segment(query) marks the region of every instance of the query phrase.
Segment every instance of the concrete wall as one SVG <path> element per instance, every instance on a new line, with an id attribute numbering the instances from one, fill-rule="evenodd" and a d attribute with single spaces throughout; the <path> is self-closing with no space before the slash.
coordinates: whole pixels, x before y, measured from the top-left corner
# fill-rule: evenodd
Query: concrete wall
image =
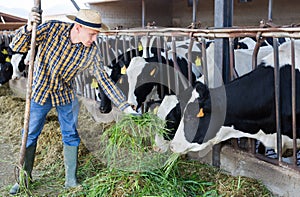
<path id="1" fill-rule="evenodd" d="M 97 9 L 102 13 L 103 21 L 109 25 L 112 29 L 118 26 L 122 26 L 125 28 L 138 27 L 142 27 L 142 5 L 141 1 L 137 0 L 128 0 L 126 1 L 122 1 L 108 2 L 97 4 L 90 4 L 91 8 Z M 148 3 L 145 10 L 145 25 L 147 25 L 147 22 L 151 22 L 155 21 L 158 26 L 170 26 L 171 22 L 171 10 L 169 6 L 167 6 L 168 2 L 169 1 L 153 0 L 149 3 Z M 161 7 L 163 9 L 157 9 Z"/>
<path id="2" fill-rule="evenodd" d="M 232 147 L 226 145 L 222 147 L 220 155 L 220 169 L 224 170 L 234 176 L 241 176 L 250 177 L 260 181 L 271 191 L 274 196 L 287 197 L 294 197 L 299 196 L 300 190 L 299 184 L 300 180 L 300 172 L 290 168 L 277 166 L 257 159 L 253 155 L 240 150 L 232 149 Z M 197 152 L 192 153 L 188 154 L 190 159 L 198 160 L 202 163 L 206 163 L 212 165 L 212 152 L 210 152 L 204 157 L 199 157 Z"/>
<path id="3" fill-rule="evenodd" d="M 178 27 L 186 27 L 192 23 L 192 7 L 188 6 L 188 0 L 145 0 L 146 7 L 145 14 L 145 23 L 155 21 L 158 26 L 171 27 L 169 26 Z M 141 0 L 122 0 L 118 1 L 98 3 L 91 4 L 91 7 L 99 10 L 102 14 L 105 22 L 109 24 L 111 28 L 121 25 L 125 28 L 138 27 L 142 27 L 142 5 Z M 261 19 L 268 20 L 268 4 L 269 0 L 255 0 L 245 3 L 240 3 L 239 0 L 234 0 L 234 17 L 233 26 L 258 26 Z M 273 23 L 280 25 L 298 24 L 300 21 L 300 14 L 298 13 L 300 9 L 300 3 L 296 0 L 277 0 L 273 2 Z M 202 27 L 214 27 L 214 0 L 198 0 L 196 19 L 197 22 L 201 21 Z"/>

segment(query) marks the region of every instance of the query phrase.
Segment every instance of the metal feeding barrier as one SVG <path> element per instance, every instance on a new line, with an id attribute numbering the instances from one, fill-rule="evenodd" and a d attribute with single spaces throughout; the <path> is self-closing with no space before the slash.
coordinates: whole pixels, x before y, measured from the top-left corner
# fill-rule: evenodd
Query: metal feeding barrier
<path id="1" fill-rule="evenodd" d="M 11 42 L 13 37 L 15 33 L 14 31 L 0 31 L 0 45 L 2 45 L 6 47 L 8 47 L 10 42 Z"/>
<path id="2" fill-rule="evenodd" d="M 196 29 L 170 28 L 158 28 L 153 27 L 146 29 L 142 29 L 114 30 L 99 33 L 98 42 L 98 48 L 100 51 L 104 67 L 113 67 L 112 61 L 118 62 L 121 54 L 126 61 L 143 49 L 143 54 L 139 56 L 147 57 L 151 56 L 150 47 L 155 48 L 161 67 L 161 55 L 164 55 L 166 59 L 172 58 L 174 61 L 174 73 L 160 73 L 161 78 L 169 78 L 170 75 L 175 75 L 175 88 L 182 81 L 178 75 L 179 68 L 175 58 L 184 49 L 188 63 L 188 81 L 191 82 L 192 78 L 192 64 L 197 64 L 197 61 L 201 62 L 201 72 L 204 77 L 204 82 L 209 86 L 208 73 L 208 59 L 207 47 L 208 43 L 218 40 L 227 40 L 229 45 L 228 47 L 229 51 L 228 64 L 220 65 L 223 70 L 225 66 L 229 71 L 229 80 L 239 77 L 235 71 L 235 63 L 234 44 L 235 38 L 240 38 L 249 37 L 256 38 L 257 41 L 252 54 L 252 69 L 255 69 L 258 63 L 257 58 L 262 42 L 267 38 L 272 38 L 273 42 L 274 60 L 275 95 L 276 111 L 277 152 L 276 159 L 257 153 L 257 143 L 253 140 L 233 140 L 233 144 L 247 143 L 249 152 L 251 152 L 258 158 L 277 165 L 293 168 L 299 170 L 297 163 L 296 119 L 296 114 L 295 110 L 296 106 L 295 77 L 295 60 L 296 56 L 295 45 L 295 40 L 300 39 L 300 28 L 296 27 L 264 28 L 251 27 L 247 28 Z M 282 138 L 281 133 L 279 101 L 280 101 L 279 92 L 279 86 L 280 82 L 279 76 L 278 38 L 285 38 L 290 39 L 291 45 L 292 84 L 292 117 L 293 139 L 293 160 L 290 164 L 282 160 Z M 79 92 L 85 97 L 95 99 L 95 91 L 92 84 L 93 84 L 92 76 L 87 71 L 79 75 L 80 80 L 77 81 Z M 213 156 L 214 165 L 219 165 L 219 159 L 220 149 L 215 150 Z M 213 59 L 223 58 L 223 54 L 214 54 Z M 179 95 L 179 89 L 176 88 L 175 93 Z M 195 56 L 200 59 L 195 60 Z M 185 83 L 185 88 L 189 85 Z M 169 79 L 167 83 L 171 83 Z M 85 80 L 85 83 L 80 82 Z"/>

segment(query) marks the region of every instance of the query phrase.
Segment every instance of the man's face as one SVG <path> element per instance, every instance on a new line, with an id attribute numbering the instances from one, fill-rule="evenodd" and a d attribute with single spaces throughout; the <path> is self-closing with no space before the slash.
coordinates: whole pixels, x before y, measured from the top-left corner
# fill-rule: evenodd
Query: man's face
<path id="1" fill-rule="evenodd" d="M 80 26 L 78 33 L 79 31 L 79 38 L 81 42 L 82 42 L 84 46 L 89 47 L 90 47 L 93 42 L 96 41 L 98 33 L 99 33 L 99 31 L 84 27 L 85 26 Z"/>

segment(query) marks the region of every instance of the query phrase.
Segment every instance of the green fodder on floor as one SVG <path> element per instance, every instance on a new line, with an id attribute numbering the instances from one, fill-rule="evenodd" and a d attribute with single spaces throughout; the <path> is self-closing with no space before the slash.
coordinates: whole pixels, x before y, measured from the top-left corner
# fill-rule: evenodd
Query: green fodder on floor
<path id="1" fill-rule="evenodd" d="M 235 177 L 211 166 L 202 164 L 197 161 L 191 161 L 181 157 L 168 160 L 173 154 L 165 155 L 165 162 L 161 162 L 161 166 L 147 170 L 144 168 L 139 168 L 135 171 L 121 168 L 113 168 L 107 165 L 107 160 L 99 154 L 104 150 L 105 146 L 101 146 L 101 138 L 104 132 L 114 126 L 115 122 L 108 124 L 98 123 L 94 121 L 85 108 L 81 106 L 79 121 L 80 134 L 83 138 L 79 148 L 78 171 L 78 179 L 82 186 L 78 188 L 67 190 L 63 189 L 64 179 L 64 172 L 61 136 L 55 110 L 51 110 L 47 118 L 45 126 L 38 142 L 37 153 L 33 172 L 34 176 L 34 181 L 29 188 L 32 196 L 105 196 L 201 196 L 272 196 L 262 183 L 254 179 L 243 177 Z M 23 126 L 25 104 L 25 100 L 15 97 L 7 87 L 3 86 L 0 89 L 0 112 L 1 116 L 0 121 L 0 132 L 1 138 L 5 138 L 5 143 L 10 143 L 13 147 L 12 151 L 16 156 L 16 162 L 18 161 L 19 151 L 21 143 L 20 131 Z M 10 187 L 14 182 L 10 183 L 12 184 L 0 189 L 0 196 L 7 196 Z M 130 159 L 131 165 L 136 165 L 136 160 Z M 27 196 L 23 190 L 18 196 Z M 146 145 L 150 141 L 144 141 Z M 147 151 L 151 151 L 149 145 Z M 170 165 L 165 166 L 166 162 Z"/>

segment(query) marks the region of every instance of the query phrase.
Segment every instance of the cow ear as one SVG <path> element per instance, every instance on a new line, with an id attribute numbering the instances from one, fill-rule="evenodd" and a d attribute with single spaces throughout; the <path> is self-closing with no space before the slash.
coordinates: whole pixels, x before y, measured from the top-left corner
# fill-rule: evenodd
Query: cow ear
<path id="1" fill-rule="evenodd" d="M 197 97 L 201 100 L 202 99 L 206 99 L 208 97 L 209 93 L 208 87 L 204 84 L 200 82 L 196 82 L 195 86 L 194 87 L 196 90 L 199 96 Z"/>

